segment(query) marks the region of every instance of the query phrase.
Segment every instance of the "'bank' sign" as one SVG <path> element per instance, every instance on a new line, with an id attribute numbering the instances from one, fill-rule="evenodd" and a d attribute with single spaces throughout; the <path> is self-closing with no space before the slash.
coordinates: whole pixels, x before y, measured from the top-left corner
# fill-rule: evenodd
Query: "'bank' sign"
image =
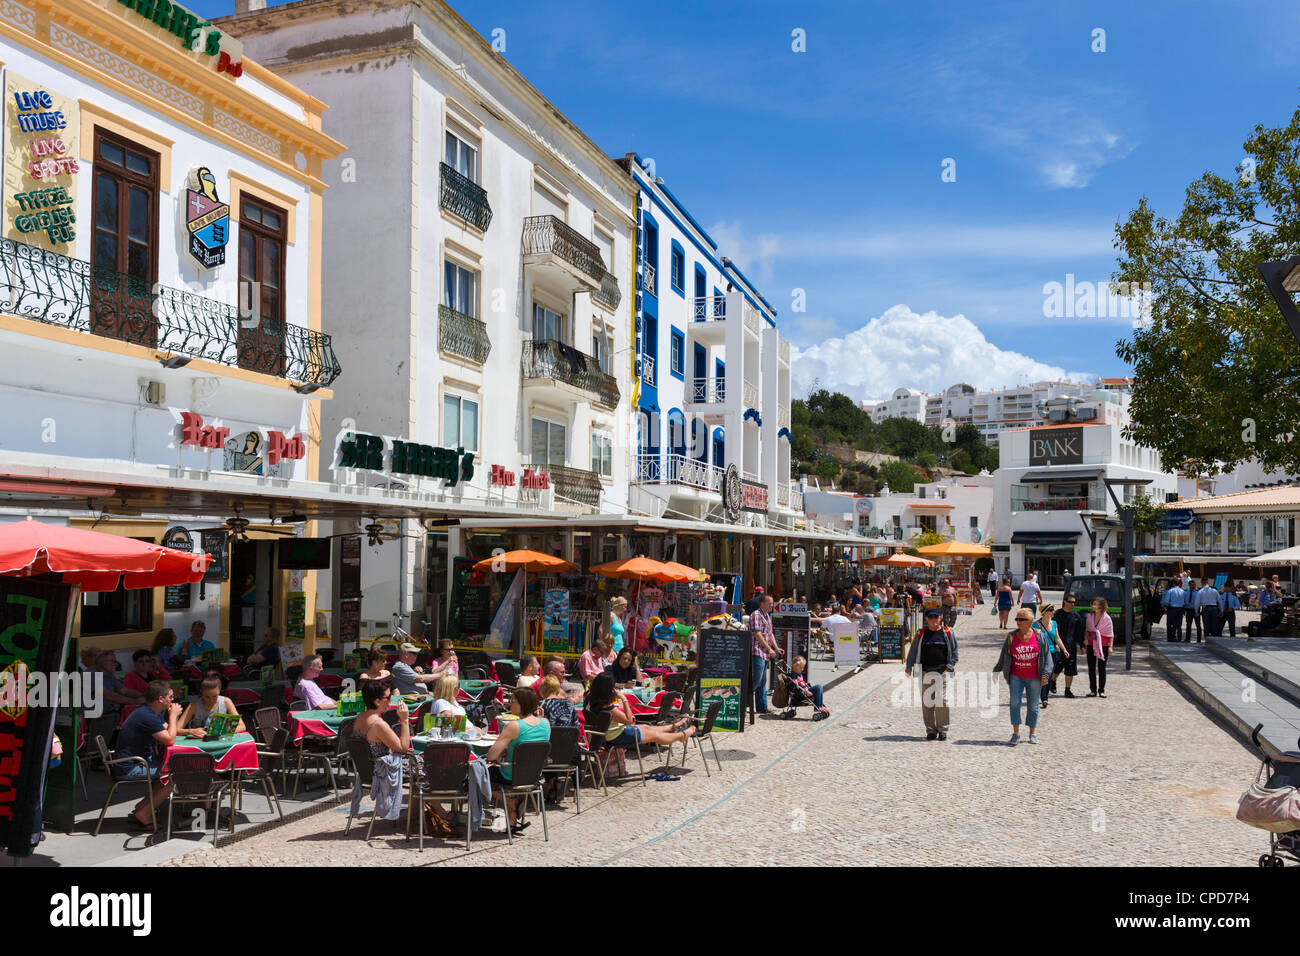
<path id="1" fill-rule="evenodd" d="M 1030 434 L 1030 453 L 1029 462 L 1030 466 L 1082 464 L 1083 458 L 1083 426 L 1033 429 Z"/>

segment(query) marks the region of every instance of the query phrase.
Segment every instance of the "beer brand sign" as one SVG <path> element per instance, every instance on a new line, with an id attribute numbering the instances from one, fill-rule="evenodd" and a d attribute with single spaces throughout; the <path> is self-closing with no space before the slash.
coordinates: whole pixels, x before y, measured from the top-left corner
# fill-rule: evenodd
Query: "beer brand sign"
<path id="1" fill-rule="evenodd" d="M 1083 426 L 1074 427 L 1031 429 L 1030 434 L 1030 448 L 1029 465 L 1034 466 L 1083 464 Z"/>
<path id="2" fill-rule="evenodd" d="M 181 49 L 215 61 L 215 69 L 236 78 L 242 75 L 243 47 L 240 41 L 222 32 L 205 19 L 198 16 L 173 0 L 119 0 L 120 5 L 136 15 L 135 23 L 159 35 L 172 37 L 180 41 Z"/>
<path id="3" fill-rule="evenodd" d="M 48 251 L 67 252 L 75 240 L 75 205 L 79 166 L 79 107 L 76 101 L 62 96 L 11 71 L 6 71 L 5 88 L 4 183 L 4 236 Z"/>
<path id="4" fill-rule="evenodd" d="M 474 474 L 474 453 L 459 447 L 454 449 L 425 445 L 385 436 L 379 436 L 353 432 L 340 432 L 336 441 L 336 451 L 332 469 L 348 469 L 366 471 L 397 477 L 423 477 L 443 480 L 448 488 L 469 482 Z"/>

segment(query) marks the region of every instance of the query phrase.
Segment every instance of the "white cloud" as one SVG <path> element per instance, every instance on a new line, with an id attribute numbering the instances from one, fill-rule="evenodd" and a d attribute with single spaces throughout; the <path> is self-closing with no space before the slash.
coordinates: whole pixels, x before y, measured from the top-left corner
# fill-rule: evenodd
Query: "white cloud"
<path id="1" fill-rule="evenodd" d="M 977 326 L 963 315 L 947 317 L 932 311 L 919 315 L 904 304 L 895 305 L 857 330 L 806 349 L 792 350 L 793 395 L 804 397 L 812 383 L 845 393 L 856 400 L 886 398 L 898 387 L 915 387 L 934 394 L 962 381 L 980 390 L 1044 380 L 1092 380 L 1090 373 L 1067 370 L 1037 361 L 1017 352 L 1001 349 L 989 342 Z"/>
<path id="2" fill-rule="evenodd" d="M 707 230 L 712 238 L 718 243 L 719 254 L 730 258 L 750 280 L 756 283 L 771 281 L 774 261 L 782 251 L 782 242 L 778 236 L 768 233 L 752 236 L 745 232 L 740 223 L 719 221 Z"/>

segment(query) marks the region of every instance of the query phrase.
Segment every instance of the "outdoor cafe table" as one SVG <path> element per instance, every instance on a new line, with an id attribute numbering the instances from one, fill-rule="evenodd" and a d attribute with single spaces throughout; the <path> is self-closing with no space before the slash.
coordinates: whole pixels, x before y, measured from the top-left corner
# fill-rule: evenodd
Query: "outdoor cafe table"
<path id="1" fill-rule="evenodd" d="M 315 710 L 293 711 L 288 714 L 291 724 L 291 736 L 295 743 L 301 742 L 304 735 L 309 734 L 322 737 L 337 737 L 338 728 L 347 720 L 360 716 L 360 713 L 342 716 L 332 709 L 328 710 Z M 407 703 L 411 718 L 420 703 Z M 390 707 L 396 707 L 396 703 L 390 703 Z"/>
<path id="2" fill-rule="evenodd" d="M 496 741 L 496 735 L 486 735 L 473 739 L 469 739 L 458 736 L 446 739 L 431 734 L 429 735 L 413 735 L 411 740 L 413 748 L 416 753 L 424 753 L 429 746 L 445 743 L 467 743 L 473 754 L 480 756 L 485 755 Z"/>
<path id="3" fill-rule="evenodd" d="M 288 695 L 289 681 L 276 681 L 269 684 L 264 684 L 258 681 L 230 681 L 227 687 L 228 695 L 237 706 L 253 705 L 261 702 L 263 690 L 269 687 L 280 687 L 285 689 L 286 699 Z"/>
<path id="4" fill-rule="evenodd" d="M 245 770 L 258 770 L 257 743 L 251 734 L 238 733 L 212 741 L 206 741 L 198 737 L 178 737 L 175 743 L 167 748 L 160 777 L 166 774 L 168 761 L 175 754 L 207 753 L 214 759 L 214 770 L 218 772 L 231 772 L 235 785 L 230 787 L 230 814 L 232 833 L 235 808 L 235 798 L 238 787 L 239 774 Z"/>
<path id="5" fill-rule="evenodd" d="M 458 702 L 468 702 L 477 700 L 484 690 L 490 687 L 497 687 L 497 700 L 502 701 L 504 696 L 497 681 L 459 680 Z"/>

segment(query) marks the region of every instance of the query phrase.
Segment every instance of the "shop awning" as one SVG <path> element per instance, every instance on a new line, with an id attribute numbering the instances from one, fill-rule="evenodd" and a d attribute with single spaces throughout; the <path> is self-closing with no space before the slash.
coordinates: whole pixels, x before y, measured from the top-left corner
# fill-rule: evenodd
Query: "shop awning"
<path id="1" fill-rule="evenodd" d="M 1254 556 L 1246 554 L 1232 555 L 1199 555 L 1177 554 L 1165 554 L 1161 555 L 1139 555 L 1134 558 L 1134 563 L 1151 564 L 1176 564 L 1180 562 L 1185 565 L 1211 564 L 1236 564 L 1249 565 L 1262 562 L 1252 562 Z"/>
<path id="2" fill-rule="evenodd" d="M 1034 483 L 1094 480 L 1104 474 L 1104 469 L 1097 468 L 1095 469 L 1047 470 L 1026 472 L 1018 479 L 1022 483 Z"/>
<path id="3" fill-rule="evenodd" d="M 1080 537 L 1081 531 L 1017 531 L 1012 533 L 1011 544 L 1067 544 L 1073 542 Z"/>
<path id="4" fill-rule="evenodd" d="M 916 509 L 943 510 L 952 510 L 955 506 L 948 504 L 935 503 L 927 502 L 910 502 L 905 507 Z"/>

